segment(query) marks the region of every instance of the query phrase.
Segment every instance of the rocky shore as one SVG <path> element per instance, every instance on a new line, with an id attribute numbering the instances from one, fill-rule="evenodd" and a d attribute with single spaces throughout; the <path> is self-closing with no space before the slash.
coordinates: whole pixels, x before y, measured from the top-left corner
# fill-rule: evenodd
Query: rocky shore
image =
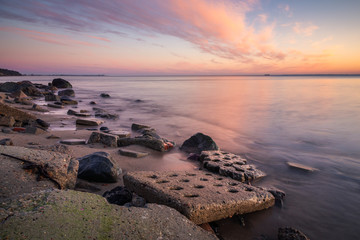
<path id="1" fill-rule="evenodd" d="M 90 238 L 95 239 L 215 239 L 220 238 L 212 228 L 210 222 L 240 214 L 263 210 L 282 202 L 285 194 L 277 189 L 256 187 L 251 183 L 267 175 L 239 155 L 222 151 L 212 138 L 202 133 L 196 133 L 178 147 L 174 141 L 162 136 L 151 126 L 135 123 L 128 129 L 109 129 L 103 124 L 119 117 L 114 113 L 95 107 L 91 111 L 77 108 L 79 101 L 71 83 L 58 77 L 47 85 L 35 84 L 28 81 L 16 82 L 8 82 L 0 84 L 0 208 L 0 239 L 86 239 Z M 290 228 L 279 229 L 279 239 L 308 239 L 300 231 Z M 51 126 L 60 122 L 63 117 L 68 117 L 80 130 L 69 130 L 57 131 L 51 130 Z M 160 158 L 170 156 L 174 158 L 189 158 L 180 166 L 164 166 Z M 55 109 L 67 109 L 67 116 L 46 114 Z M 158 163 L 159 169 L 150 166 L 148 162 Z M 40 99 L 45 100 L 45 104 L 40 105 L 35 103 Z M 102 98 L 111 98 L 109 94 L 101 93 Z M 96 102 L 90 101 L 89 106 L 96 106 Z"/>

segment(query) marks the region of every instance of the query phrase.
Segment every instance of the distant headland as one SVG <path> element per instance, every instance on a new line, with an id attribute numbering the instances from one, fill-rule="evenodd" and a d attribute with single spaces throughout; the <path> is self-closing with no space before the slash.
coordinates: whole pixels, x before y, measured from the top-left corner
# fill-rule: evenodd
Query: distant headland
<path id="1" fill-rule="evenodd" d="M 22 74 L 18 72 L 13 70 L 5 69 L 0 68 L 0 76 L 22 76 Z"/>

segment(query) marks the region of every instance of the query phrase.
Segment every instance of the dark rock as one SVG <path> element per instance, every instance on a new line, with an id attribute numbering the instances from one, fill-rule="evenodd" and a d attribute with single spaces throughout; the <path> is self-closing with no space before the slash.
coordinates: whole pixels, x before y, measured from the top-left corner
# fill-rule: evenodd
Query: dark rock
<path id="1" fill-rule="evenodd" d="M 105 93 L 101 93 L 100 96 L 104 98 L 108 98 L 111 96 L 109 94 Z"/>
<path id="2" fill-rule="evenodd" d="M 132 194 L 126 187 L 118 186 L 113 189 L 109 191 L 106 191 L 103 195 L 103 197 L 107 199 L 108 202 L 112 204 L 116 204 L 121 206 L 124 205 L 124 204 L 132 201 Z"/>
<path id="3" fill-rule="evenodd" d="M 1 140 L 0 141 L 0 145 L 12 146 L 13 144 L 12 140 L 8 138 L 6 138 Z"/>
<path id="4" fill-rule="evenodd" d="M 88 141 L 89 144 L 94 143 L 101 143 L 107 146 L 113 147 L 117 147 L 118 145 L 118 141 L 119 137 L 115 135 L 105 133 L 101 132 L 92 132 L 92 133 L 89 138 Z"/>
<path id="5" fill-rule="evenodd" d="M 208 136 L 201 133 L 197 133 L 190 138 L 185 141 L 184 142 L 180 148 L 183 151 L 190 153 L 195 153 L 199 154 L 203 151 L 212 150 L 219 150 L 219 148 L 216 144 L 211 137 Z"/>
<path id="6" fill-rule="evenodd" d="M 41 128 L 32 126 L 28 126 L 27 128 L 26 126 L 25 133 L 38 135 L 41 134 L 47 133 L 46 131 Z"/>
<path id="7" fill-rule="evenodd" d="M 41 107 L 37 104 L 33 104 L 31 111 L 32 110 L 40 112 L 48 112 L 48 110 Z"/>
<path id="8" fill-rule="evenodd" d="M 0 91 L 3 92 L 15 92 L 19 90 L 20 90 L 19 84 L 18 84 L 15 82 L 6 82 L 0 85 Z"/>
<path id="9" fill-rule="evenodd" d="M 77 112 L 74 110 L 70 109 L 67 111 L 67 115 L 75 115 Z"/>
<path id="10" fill-rule="evenodd" d="M 298 230 L 290 227 L 286 227 L 284 228 L 279 228 L 278 231 L 278 240 L 309 240 L 309 239 L 305 234 Z"/>
<path id="11" fill-rule="evenodd" d="M 110 131 L 108 127 L 104 126 L 102 126 L 101 128 L 100 126 L 100 131 L 107 133 Z"/>
<path id="12" fill-rule="evenodd" d="M 40 125 L 42 127 L 47 128 L 51 125 L 50 124 L 41 119 L 36 119 L 36 123 Z"/>
<path id="13" fill-rule="evenodd" d="M 90 104 L 92 105 L 96 105 L 96 102 L 95 101 L 91 101 Z"/>
<path id="14" fill-rule="evenodd" d="M 79 103 L 75 100 L 74 100 L 67 96 L 62 96 L 60 99 L 60 100 L 63 104 L 70 105 L 76 105 Z"/>
<path id="15" fill-rule="evenodd" d="M 64 96 L 75 97 L 75 93 L 73 89 L 64 89 L 66 90 L 62 90 L 58 92 L 59 97 L 60 96 Z"/>
<path id="16" fill-rule="evenodd" d="M 47 94 L 49 95 L 45 95 L 45 101 L 60 101 L 60 96 L 53 94 Z"/>
<path id="17" fill-rule="evenodd" d="M 144 136 L 140 136 L 133 138 L 119 138 L 118 141 L 118 145 L 119 147 L 133 145 L 139 145 L 143 146 L 159 151 L 163 152 L 172 149 L 175 145 L 175 143 L 163 138 L 159 139 L 153 137 L 148 135 L 142 135 Z"/>
<path id="18" fill-rule="evenodd" d="M 134 123 L 133 123 L 131 127 L 131 128 L 133 131 L 137 131 L 145 129 L 149 129 L 151 128 L 150 126 Z"/>
<path id="19" fill-rule="evenodd" d="M 116 182 L 119 174 L 119 171 L 115 163 L 112 159 L 109 153 L 103 152 L 95 152 L 95 153 L 79 158 L 79 164 L 78 177 L 86 180 L 98 182 Z"/>
<path id="20" fill-rule="evenodd" d="M 52 86 L 54 86 L 58 88 L 72 88 L 72 86 L 68 81 L 61 78 L 55 78 L 57 79 L 53 79 L 52 84 Z"/>

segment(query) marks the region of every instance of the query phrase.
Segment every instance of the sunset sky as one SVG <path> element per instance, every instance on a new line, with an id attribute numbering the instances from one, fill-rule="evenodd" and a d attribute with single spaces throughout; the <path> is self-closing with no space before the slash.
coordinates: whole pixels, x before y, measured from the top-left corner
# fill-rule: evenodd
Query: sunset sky
<path id="1" fill-rule="evenodd" d="M 360 73 L 360 0 L 244 0 L 110 0 L 106 1 L 92 0 L 53 0 L 49 1 L 31 0 L 0 0 L 0 68 L 14 69 L 26 74 L 34 73 L 45 74 L 100 74 L 113 75 L 146 74 L 289 74 Z"/>

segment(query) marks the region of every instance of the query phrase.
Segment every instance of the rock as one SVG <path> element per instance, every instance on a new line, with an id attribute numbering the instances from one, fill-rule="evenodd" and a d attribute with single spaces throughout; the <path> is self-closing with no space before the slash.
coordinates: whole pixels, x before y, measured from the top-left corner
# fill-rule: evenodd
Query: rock
<path id="1" fill-rule="evenodd" d="M 47 94 L 49 95 L 45 95 L 45 101 L 60 101 L 60 96 L 53 94 Z"/>
<path id="2" fill-rule="evenodd" d="M 74 115 L 78 112 L 77 111 L 70 109 L 67 111 L 67 115 Z"/>
<path id="3" fill-rule="evenodd" d="M 310 172 L 317 171 L 318 169 L 311 167 L 301 164 L 292 162 L 287 162 L 288 166 L 289 166 L 293 168 L 306 171 Z"/>
<path id="4" fill-rule="evenodd" d="M 2 132 L 7 134 L 11 134 L 12 132 L 13 131 L 9 128 L 2 128 Z"/>
<path id="5" fill-rule="evenodd" d="M 102 124 L 103 122 L 103 121 L 96 119 L 77 119 L 76 122 L 76 124 L 80 125 L 93 126 L 98 126 Z"/>
<path id="6" fill-rule="evenodd" d="M 0 140 L 0 145 L 11 146 L 13 145 L 13 143 L 11 139 L 10 138 L 7 138 Z"/>
<path id="7" fill-rule="evenodd" d="M 0 114 L 0 126 L 4 126 L 11 127 L 15 124 L 15 120 L 14 117 L 10 116 L 1 116 Z"/>
<path id="8" fill-rule="evenodd" d="M 148 204 L 147 208 L 129 208 L 108 203 L 103 197 L 95 194 L 69 190 L 67 191 L 51 190 L 21 196 L 18 200 L 6 201 L 2 204 L 4 210 L 2 215 L 4 220 L 1 226 L 1 238 L 6 239 L 124 239 L 186 239 L 217 240 L 216 236 L 205 231 L 187 219 L 174 209 L 162 205 Z"/>
<path id="9" fill-rule="evenodd" d="M 91 106 L 92 105 L 96 105 L 96 102 L 94 101 L 90 101 Z"/>
<path id="10" fill-rule="evenodd" d="M 120 138 L 127 138 L 131 137 L 131 133 L 126 131 L 124 131 L 118 130 L 120 131 L 111 131 L 108 133 L 115 135 L 116 135 Z"/>
<path id="11" fill-rule="evenodd" d="M 139 158 L 144 157 L 150 154 L 145 152 L 141 152 L 125 149 L 119 149 L 119 154 L 125 156 L 136 158 Z"/>
<path id="12" fill-rule="evenodd" d="M 219 150 L 219 148 L 216 144 L 211 137 L 208 136 L 201 133 L 197 133 L 190 138 L 185 141 L 184 142 L 180 148 L 183 151 L 190 153 L 195 153 L 199 154 L 203 151 L 214 150 Z"/>
<path id="13" fill-rule="evenodd" d="M 0 103 L 0 114 L 6 116 L 11 116 L 17 121 L 23 122 L 26 123 L 30 120 L 33 120 L 38 119 L 34 115 L 10 106 L 5 104 Z"/>
<path id="14" fill-rule="evenodd" d="M 95 116 L 98 117 L 110 119 L 114 119 L 118 118 L 118 114 L 108 113 L 106 110 L 98 108 L 93 108 L 94 111 L 95 109 Z"/>
<path id="15" fill-rule="evenodd" d="M 108 127 L 104 126 L 102 126 L 101 128 L 100 126 L 100 131 L 107 133 L 110 131 Z"/>
<path id="16" fill-rule="evenodd" d="M 38 135 L 40 134 L 44 134 L 48 132 L 46 131 L 41 128 L 32 126 L 29 126 L 25 128 L 25 133 Z"/>
<path id="17" fill-rule="evenodd" d="M 61 103 L 68 105 L 76 105 L 79 103 L 75 100 L 74 100 L 67 96 L 62 96 L 60 99 Z"/>
<path id="18" fill-rule="evenodd" d="M 117 147 L 118 145 L 118 141 L 119 137 L 115 135 L 105 133 L 101 132 L 92 132 L 92 133 L 89 138 L 88 141 L 89 144 L 94 143 L 101 143 L 107 146 L 112 147 Z"/>
<path id="19" fill-rule="evenodd" d="M 41 119 L 36 119 L 36 123 L 39 125 L 44 128 L 48 128 L 50 125 L 50 124 Z"/>
<path id="20" fill-rule="evenodd" d="M 105 93 L 101 93 L 100 96 L 104 98 L 108 98 L 111 96 L 109 94 Z"/>
<path id="21" fill-rule="evenodd" d="M 74 188 L 76 181 L 78 169 L 78 161 L 77 161 L 69 155 L 60 153 L 43 150 L 32 149 L 28 148 L 11 146 L 0 146 L 0 154 L 19 160 L 31 165 L 33 169 L 34 168 L 38 169 L 39 173 L 52 180 L 58 184 L 61 189 Z"/>
<path id="22" fill-rule="evenodd" d="M 15 98 L 21 99 L 24 98 L 28 98 L 28 97 L 23 91 L 19 90 L 16 91 L 11 93 L 10 96 L 10 97 Z"/>
<path id="23" fill-rule="evenodd" d="M 15 92 L 19 90 L 20 90 L 19 85 L 15 82 L 6 82 L 0 85 L 0 92 Z"/>
<path id="24" fill-rule="evenodd" d="M 132 201 L 132 194 L 126 187 L 118 186 L 113 189 L 109 191 L 106 191 L 102 196 L 107 199 L 108 202 L 112 204 L 120 205 L 120 206 L 124 205 L 124 204 Z"/>
<path id="25" fill-rule="evenodd" d="M 91 115 L 92 114 L 86 113 L 78 113 L 77 111 L 74 115 L 78 117 L 90 117 Z"/>
<path id="26" fill-rule="evenodd" d="M 138 207 L 145 207 L 146 203 L 146 200 L 142 197 L 138 196 L 137 194 L 133 193 L 132 199 L 131 202 L 131 206 Z"/>
<path id="27" fill-rule="evenodd" d="M 309 239 L 305 234 L 298 230 L 290 227 L 286 227 L 284 228 L 279 228 L 278 231 L 278 240 L 309 240 Z"/>
<path id="28" fill-rule="evenodd" d="M 230 177 L 234 179 L 242 182 L 246 182 L 261 178 L 267 175 L 258 169 L 253 165 L 249 165 L 245 159 L 235 154 L 229 153 L 222 151 L 203 151 L 200 156 L 200 161 L 202 162 L 202 166 L 212 172 L 214 172 L 224 176 Z"/>
<path id="29" fill-rule="evenodd" d="M 47 104 L 48 107 L 57 108 L 59 108 L 60 109 L 65 107 L 63 105 L 53 104 Z"/>
<path id="30" fill-rule="evenodd" d="M 88 182 L 84 180 L 78 179 L 75 187 L 75 190 L 79 189 L 88 190 L 86 191 L 97 192 L 102 190 L 96 186 L 97 185 L 91 184 Z"/>
<path id="31" fill-rule="evenodd" d="M 230 217 L 237 214 L 244 214 L 265 209 L 273 206 L 275 201 L 273 196 L 269 193 L 258 188 L 241 183 L 230 178 L 223 177 L 204 171 L 177 171 L 165 172 L 139 171 L 137 172 L 128 172 L 124 177 L 124 184 L 128 189 L 145 198 L 148 202 L 152 202 L 169 206 L 174 208 L 194 222 L 194 223 L 199 224 L 210 222 Z"/>
<path id="32" fill-rule="evenodd" d="M 48 110 L 41 107 L 37 104 L 33 104 L 31 111 L 32 110 L 40 112 L 48 112 Z"/>
<path id="33" fill-rule="evenodd" d="M 60 139 L 60 137 L 53 135 L 51 135 L 45 138 L 49 139 Z"/>
<path id="34" fill-rule="evenodd" d="M 84 139 L 63 139 L 65 140 L 61 140 L 60 143 L 68 145 L 82 145 L 86 144 L 86 140 Z"/>
<path id="35" fill-rule="evenodd" d="M 59 97 L 60 96 L 64 96 L 75 97 L 75 93 L 73 89 L 64 89 L 66 90 L 62 90 L 58 92 Z"/>
<path id="36" fill-rule="evenodd" d="M 72 86 L 68 81 L 61 78 L 55 78 L 57 79 L 53 79 L 52 84 L 52 86 L 55 86 L 57 88 L 72 88 Z"/>
<path id="37" fill-rule="evenodd" d="M 83 156 L 85 157 L 78 158 L 79 163 L 79 167 L 78 176 L 79 178 L 91 181 L 100 182 L 117 182 L 117 177 L 118 179 L 119 172 L 118 168 L 116 164 L 112 159 L 109 153 L 103 152 L 96 152 L 89 155 Z"/>
<path id="38" fill-rule="evenodd" d="M 133 123 L 131 127 L 131 128 L 133 131 L 137 131 L 145 129 L 149 129 L 151 128 L 150 126 L 134 123 Z"/>
<path id="39" fill-rule="evenodd" d="M 125 146 L 132 145 L 132 144 L 144 146 L 158 151 L 167 151 L 171 149 L 175 146 L 175 143 L 164 138 L 163 138 L 156 133 L 154 129 L 152 129 L 142 128 L 142 136 L 138 136 L 134 138 L 119 138 L 118 142 L 118 146 L 120 147 Z"/>
<path id="40" fill-rule="evenodd" d="M 29 100 L 24 98 L 20 99 L 16 98 L 15 101 L 16 102 L 21 104 L 24 105 L 32 106 L 34 103 L 33 102 Z"/>
<path id="41" fill-rule="evenodd" d="M 188 160 L 199 161 L 200 161 L 200 155 L 195 153 L 190 153 L 187 158 Z"/>

